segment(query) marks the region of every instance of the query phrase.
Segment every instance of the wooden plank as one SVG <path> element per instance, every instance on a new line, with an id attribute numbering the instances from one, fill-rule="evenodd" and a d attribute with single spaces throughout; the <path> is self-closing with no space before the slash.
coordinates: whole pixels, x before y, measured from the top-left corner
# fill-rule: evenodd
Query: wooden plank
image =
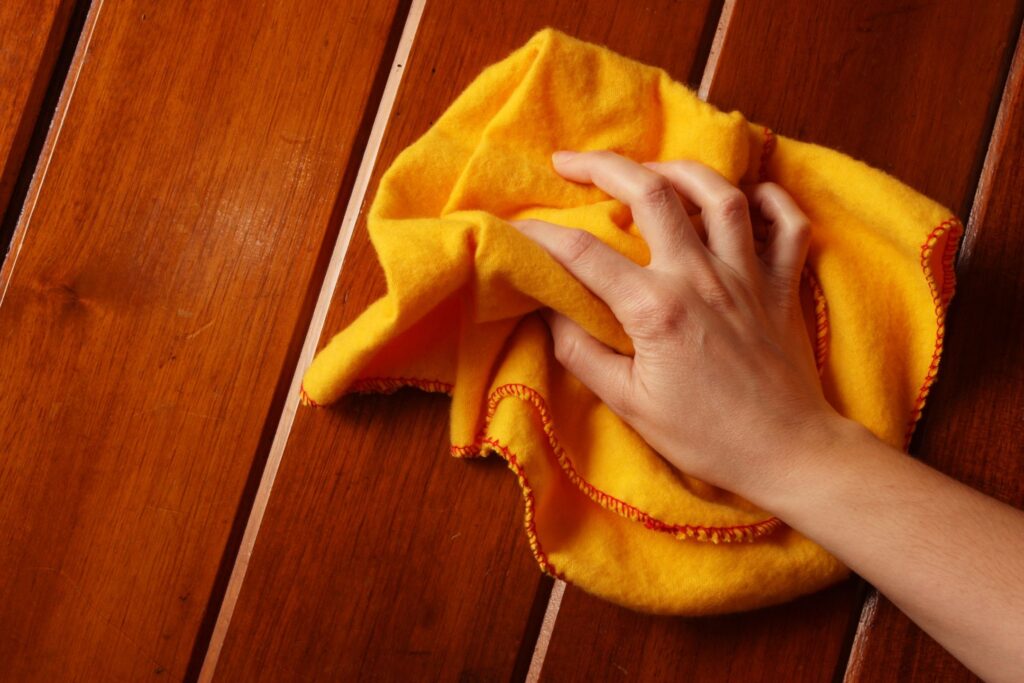
<path id="1" fill-rule="evenodd" d="M 1024 453 L 1024 422 L 1020 419 L 1024 396 L 1024 279 L 1019 258 L 1024 251 L 1024 198 L 1019 190 L 1024 186 L 1024 34 L 1022 30 L 958 264 L 959 289 L 950 312 L 943 370 L 932 394 L 916 450 L 929 464 L 1009 504 L 1024 508 L 1024 479 L 1021 464 Z M 891 679 L 905 681 L 972 681 L 978 679 L 908 619 L 889 600 L 876 595 L 869 602 L 856 638 L 846 679 L 852 683 Z"/>
<path id="2" fill-rule="evenodd" d="M 349 160 L 365 139 L 364 110 L 379 92 L 378 67 L 388 46 L 396 12 L 395 2 L 352 0 L 326 5 L 316 0 L 269 0 L 258 3 L 196 3 L 185 0 L 94 1 L 0 284 L 0 605 L 0 679 L 17 681 L 186 679 L 196 643 L 205 650 L 211 601 L 219 602 L 245 517 L 268 444 L 265 425 L 274 425 L 312 308 L 311 286 L 322 278 L 326 256 L 337 230 L 336 199 L 350 187 Z"/>
<path id="3" fill-rule="evenodd" d="M 16 180 L 56 61 L 64 41 L 75 0 L 5 0 L 0 6 L 0 218 L 4 215 Z M 0 234 L 0 253 L 5 253 L 7 245 Z"/>
<path id="4" fill-rule="evenodd" d="M 895 7 L 887 0 L 835 0 L 816 4 L 813 13 L 799 0 L 727 4 L 729 20 L 719 53 L 712 57 L 714 72 L 706 75 L 709 100 L 724 109 L 736 109 L 782 134 L 835 147 L 889 171 L 963 214 L 973 193 L 975 173 L 987 140 L 994 105 L 1002 85 L 999 79 L 1019 24 L 1020 2 L 987 3 L 955 2 Z M 863 590 L 853 579 L 834 588 L 776 608 L 723 619 L 645 619 L 598 601 L 571 587 L 565 591 L 543 671 L 544 681 L 619 680 L 625 668 L 637 679 L 822 681 L 845 669 L 847 646 L 858 618 Z"/>
<path id="5" fill-rule="evenodd" d="M 523 533 L 523 501 L 515 479 L 501 461 L 466 462 L 448 456 L 446 398 L 407 391 L 385 398 L 352 397 L 327 410 L 300 409 L 295 417 L 213 677 L 220 680 L 503 680 L 523 677 L 551 582 L 538 571 Z M 468 0 L 429 0 L 425 8 L 370 187 L 399 152 L 423 133 L 483 67 L 504 57 L 542 27 L 549 25 L 667 68 L 684 78 L 698 72 L 714 20 L 705 1 L 680 7 L 669 0 L 633 5 L 611 2 L 525 2 L 509 0 L 482 5 Z M 385 291 L 379 268 L 361 222 L 356 227 L 340 282 L 332 299 L 321 344 Z"/>

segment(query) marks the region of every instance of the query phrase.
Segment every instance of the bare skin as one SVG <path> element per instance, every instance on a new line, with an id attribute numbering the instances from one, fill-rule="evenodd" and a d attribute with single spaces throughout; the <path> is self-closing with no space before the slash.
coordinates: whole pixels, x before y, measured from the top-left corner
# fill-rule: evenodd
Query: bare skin
<path id="1" fill-rule="evenodd" d="M 873 585 L 976 674 L 989 681 L 1024 681 L 1024 513 L 950 478 L 878 440 L 862 426 L 838 414 L 824 399 L 798 301 L 799 281 L 810 237 L 810 223 L 787 192 L 770 182 L 740 190 L 712 170 L 693 161 L 640 164 L 608 151 L 554 154 L 554 170 L 570 181 L 593 184 L 628 205 L 652 253 L 649 265 L 640 267 L 585 231 L 532 220 L 513 223 L 608 305 L 633 341 L 635 356 L 623 356 L 602 344 L 567 317 L 545 310 L 558 360 L 680 470 L 743 495 L 819 543 Z M 708 237 L 705 244 L 689 219 L 681 197 L 700 208 Z M 765 246 L 755 241 L 750 210 L 768 226 Z"/>

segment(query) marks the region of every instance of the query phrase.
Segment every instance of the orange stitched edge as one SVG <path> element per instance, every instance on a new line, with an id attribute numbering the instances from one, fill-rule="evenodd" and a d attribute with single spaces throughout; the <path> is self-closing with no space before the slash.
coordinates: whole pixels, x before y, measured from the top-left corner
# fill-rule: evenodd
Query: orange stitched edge
<path id="1" fill-rule="evenodd" d="M 829 328 L 827 302 L 820 283 L 809 264 L 805 264 L 802 274 L 807 281 L 812 293 L 815 308 L 816 332 L 815 361 L 820 375 L 827 357 Z M 776 147 L 777 139 L 773 131 L 767 127 L 763 127 L 763 142 L 758 174 L 758 182 L 766 182 L 768 178 L 768 165 Z"/>
<path id="2" fill-rule="evenodd" d="M 483 441 L 493 452 L 497 452 L 506 462 L 509 468 L 515 473 L 520 484 L 525 503 L 524 524 L 531 550 L 536 560 L 543 571 L 556 578 L 566 581 L 566 577 L 554 567 L 543 550 L 536 530 L 535 519 L 535 501 L 532 488 L 529 483 L 524 470 L 510 449 L 493 438 L 488 438 Z"/>
<path id="3" fill-rule="evenodd" d="M 322 405 L 317 402 L 309 396 L 304 387 L 304 385 L 300 385 L 300 403 L 304 405 L 315 407 L 322 407 Z"/>
<path id="4" fill-rule="evenodd" d="M 929 392 L 936 379 L 944 342 L 946 310 L 955 290 L 955 273 L 953 262 L 963 228 L 958 218 L 954 216 L 945 220 L 930 232 L 921 247 L 921 264 L 932 295 L 937 321 L 936 340 L 932 358 L 924 380 L 914 403 L 905 434 L 904 451 L 908 450 L 917 424 L 920 419 Z M 816 361 L 820 372 L 823 366 L 827 345 L 828 324 L 827 317 L 827 304 L 818 280 L 805 268 L 814 294 L 818 336 L 816 352 Z M 771 129 L 763 127 L 764 138 L 759 166 L 759 182 L 767 182 L 768 164 L 776 146 L 776 137 Z M 940 290 L 933 274 L 929 261 L 936 242 L 947 233 L 942 257 L 943 283 Z"/>
<path id="5" fill-rule="evenodd" d="M 819 281 L 809 265 L 805 265 L 802 274 L 811 290 L 814 303 L 814 310 L 816 323 L 815 328 L 816 341 L 815 346 L 815 360 L 819 375 L 823 371 L 824 365 L 827 359 L 829 330 L 828 309 L 827 301 Z"/>
<path id="6" fill-rule="evenodd" d="M 555 434 L 553 420 L 543 397 L 535 390 L 527 385 L 512 383 L 496 387 L 490 396 L 484 427 L 477 439 L 478 443 L 484 439 L 487 427 L 499 404 L 504 398 L 512 396 L 532 404 L 540 416 L 543 429 L 560 465 L 571 481 L 594 502 L 625 517 L 642 523 L 649 529 L 669 533 L 680 539 L 693 539 L 715 543 L 745 540 L 750 541 L 781 526 L 782 522 L 775 517 L 750 524 L 718 527 L 714 526 L 683 524 L 671 524 L 657 519 L 636 507 L 595 487 L 578 473 Z M 474 446 L 452 447 L 452 454 L 458 456 L 469 450 L 479 448 Z"/>
<path id="7" fill-rule="evenodd" d="M 501 401 L 509 397 L 519 398 L 533 405 L 541 419 L 543 429 L 562 469 L 574 484 L 594 502 L 629 519 L 643 523 L 647 529 L 671 534 L 680 540 L 689 539 L 714 543 L 752 540 L 769 533 L 784 525 L 776 516 L 750 524 L 726 526 L 714 526 L 667 523 L 595 487 L 578 473 L 555 434 L 553 421 L 544 399 L 537 391 L 524 384 L 510 383 L 495 388 L 490 395 L 482 429 L 472 444 L 450 446 L 450 454 L 456 457 L 471 457 L 483 455 L 482 448 L 492 437 L 487 436 L 487 429 Z M 402 377 L 393 378 L 379 377 L 358 380 L 351 385 L 349 393 L 373 392 L 378 393 L 391 393 L 402 387 L 415 387 L 431 392 L 452 394 L 453 386 L 449 383 L 426 379 Z"/>
<path id="8" fill-rule="evenodd" d="M 536 530 L 535 517 L 535 500 L 532 488 L 524 470 L 513 452 L 506 446 L 493 437 L 482 438 L 477 455 L 484 456 L 489 452 L 496 452 L 515 474 L 519 482 L 525 505 L 524 516 L 524 525 L 531 550 L 542 571 L 556 578 L 566 581 L 566 577 L 554 567 L 543 550 Z M 359 380 L 349 389 L 349 393 L 359 393 L 368 392 L 388 394 L 406 387 L 413 387 L 433 393 L 443 393 L 451 395 L 453 388 L 452 384 L 442 381 L 400 377 L 394 378 L 379 377 Z M 314 401 L 302 387 L 300 391 L 300 399 L 308 406 L 323 407 Z"/>
<path id="9" fill-rule="evenodd" d="M 350 387 L 346 393 L 374 393 L 389 394 L 406 387 L 414 387 L 432 393 L 442 393 L 452 395 L 453 385 L 444 381 L 415 378 L 399 377 L 375 377 L 356 380 Z"/>
<path id="10" fill-rule="evenodd" d="M 932 358 L 922 385 L 915 400 L 905 437 L 904 450 L 908 450 L 917 424 L 921 416 L 926 399 L 936 378 L 943 347 L 945 331 L 946 310 L 955 290 L 955 272 L 953 264 L 963 226 L 956 217 L 951 217 L 941 223 L 929 233 L 921 247 L 921 264 L 934 302 L 937 325 L 935 345 Z M 943 275 L 943 283 L 940 289 L 933 274 L 930 259 L 937 241 L 946 235 L 941 264 Z"/>
<path id="11" fill-rule="evenodd" d="M 776 139 L 772 130 L 764 126 L 763 131 L 764 139 L 758 174 L 759 182 L 763 182 L 767 181 L 768 167 L 769 160 L 774 151 L 776 144 Z"/>

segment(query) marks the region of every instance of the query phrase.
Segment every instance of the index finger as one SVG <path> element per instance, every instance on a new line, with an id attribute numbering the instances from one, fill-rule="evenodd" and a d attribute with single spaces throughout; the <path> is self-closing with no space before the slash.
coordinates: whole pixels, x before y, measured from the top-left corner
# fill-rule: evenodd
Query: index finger
<path id="1" fill-rule="evenodd" d="M 509 222 L 511 225 L 544 249 L 571 274 L 606 304 L 621 322 L 629 315 L 628 304 L 645 273 L 644 269 L 612 248 L 588 231 L 556 225 L 542 220 L 529 219 Z"/>
<path id="2" fill-rule="evenodd" d="M 582 183 L 591 183 L 630 207 L 635 222 L 651 251 L 651 266 L 657 269 L 677 264 L 680 259 L 706 262 L 706 252 L 671 182 L 660 174 L 634 161 L 610 151 L 591 151 L 587 152 L 556 152 L 552 157 L 556 171 L 565 178 Z"/>

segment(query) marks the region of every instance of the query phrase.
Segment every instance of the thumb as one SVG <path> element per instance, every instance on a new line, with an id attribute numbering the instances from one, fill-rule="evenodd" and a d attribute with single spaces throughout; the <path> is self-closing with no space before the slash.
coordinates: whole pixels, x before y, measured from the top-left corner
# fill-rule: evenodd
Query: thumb
<path id="1" fill-rule="evenodd" d="M 632 363 L 632 359 L 616 352 L 587 333 L 578 323 L 563 315 L 546 308 L 541 314 L 551 331 L 554 345 L 554 355 L 561 364 L 591 390 L 614 412 L 621 416 L 627 410 Z"/>

